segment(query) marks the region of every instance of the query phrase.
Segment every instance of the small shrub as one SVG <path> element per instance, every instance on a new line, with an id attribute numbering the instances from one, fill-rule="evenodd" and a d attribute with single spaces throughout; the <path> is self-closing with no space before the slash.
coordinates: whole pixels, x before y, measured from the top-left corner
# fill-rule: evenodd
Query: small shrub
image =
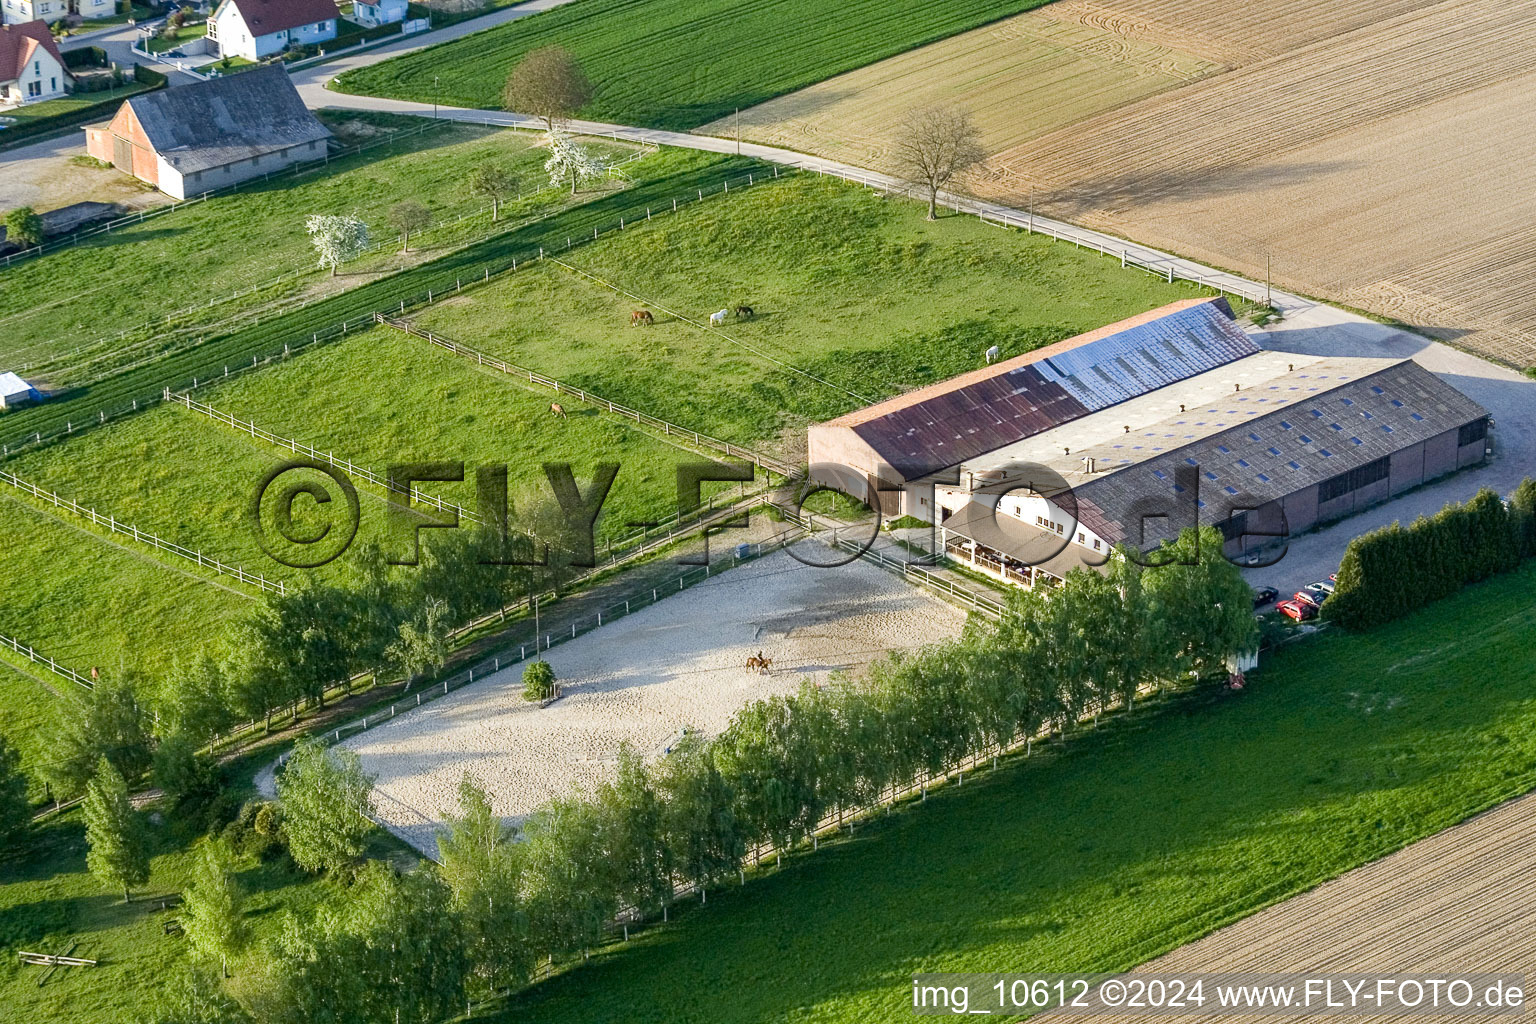
<path id="1" fill-rule="evenodd" d="M 535 661 L 526 667 L 523 674 L 523 694 L 525 699 L 531 701 L 542 701 L 554 696 L 556 679 L 552 667 L 546 661 Z"/>
<path id="2" fill-rule="evenodd" d="M 7 229 L 7 241 L 29 248 L 41 244 L 43 237 L 42 220 L 30 206 L 22 206 L 11 210 L 5 217 L 5 225 Z"/>

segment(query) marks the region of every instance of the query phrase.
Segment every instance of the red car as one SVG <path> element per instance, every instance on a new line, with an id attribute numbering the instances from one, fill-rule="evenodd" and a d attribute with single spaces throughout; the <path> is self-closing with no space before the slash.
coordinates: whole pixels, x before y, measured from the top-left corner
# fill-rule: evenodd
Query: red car
<path id="1" fill-rule="evenodd" d="M 1322 603 L 1326 596 L 1309 590 L 1303 590 L 1293 594 L 1292 601 L 1309 605 L 1315 609 L 1320 610 Z"/>
<path id="2" fill-rule="evenodd" d="M 1304 622 L 1315 618 L 1318 614 L 1318 608 L 1310 603 L 1292 600 L 1278 603 L 1275 608 L 1288 617 L 1298 622 Z"/>

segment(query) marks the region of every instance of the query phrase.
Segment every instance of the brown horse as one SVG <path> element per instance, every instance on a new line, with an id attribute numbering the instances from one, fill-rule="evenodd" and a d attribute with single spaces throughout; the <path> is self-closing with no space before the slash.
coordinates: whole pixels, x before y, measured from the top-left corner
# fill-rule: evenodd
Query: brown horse
<path id="1" fill-rule="evenodd" d="M 551 413 L 563 419 L 568 417 L 566 411 L 560 403 L 551 403 L 550 408 Z"/>
<path id="2" fill-rule="evenodd" d="M 641 324 L 649 326 L 654 325 L 654 318 L 650 311 L 642 309 L 631 313 L 631 327 Z"/>
<path id="3" fill-rule="evenodd" d="M 750 671 L 757 671 L 763 674 L 770 674 L 773 659 L 763 656 L 760 651 L 757 655 L 751 656 L 747 659 L 746 668 Z"/>
<path id="4" fill-rule="evenodd" d="M 753 318 L 755 314 L 751 306 L 741 305 L 734 308 L 734 312 L 737 319 L 742 320 L 749 320 Z"/>

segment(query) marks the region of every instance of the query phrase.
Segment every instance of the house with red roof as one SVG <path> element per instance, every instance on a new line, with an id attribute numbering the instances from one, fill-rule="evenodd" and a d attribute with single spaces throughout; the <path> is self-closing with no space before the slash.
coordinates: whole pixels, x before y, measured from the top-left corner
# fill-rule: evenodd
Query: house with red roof
<path id="1" fill-rule="evenodd" d="M 208 37 L 217 43 L 220 56 L 237 56 L 253 61 L 277 54 L 291 47 L 324 42 L 336 38 L 340 13 L 334 0 L 221 0 L 208 23 Z"/>
<path id="2" fill-rule="evenodd" d="M 0 107 L 61 97 L 73 89 L 73 80 L 46 23 L 40 19 L 24 23 L 0 25 Z"/>

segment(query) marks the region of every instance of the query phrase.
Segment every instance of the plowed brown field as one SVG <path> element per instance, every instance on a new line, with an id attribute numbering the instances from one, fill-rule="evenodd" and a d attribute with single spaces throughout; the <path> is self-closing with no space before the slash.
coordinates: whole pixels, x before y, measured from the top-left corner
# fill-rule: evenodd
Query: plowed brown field
<path id="1" fill-rule="evenodd" d="M 1265 973 L 1415 975 L 1519 972 L 1527 970 L 1536 955 L 1536 891 L 1531 853 L 1536 837 L 1536 797 L 1526 796 L 1388 856 L 1141 966 L 1135 974 L 1162 975 Z M 1149 1011 L 1096 1018 L 1127 1024 L 1260 1024 L 1276 1017 L 1227 1009 L 1200 1014 Z M 1399 1011 L 1349 1017 L 1360 1024 L 1456 1019 L 1454 1015 Z M 1053 1012 L 1033 1018 L 1039 1022 L 1085 1019 Z"/>
<path id="2" fill-rule="evenodd" d="M 881 168 L 896 126 L 909 109 L 938 102 L 971 107 L 992 156 L 970 186 L 982 195 L 1127 236 L 1254 276 L 1262 276 L 1269 256 L 1276 284 L 1388 315 L 1524 368 L 1536 360 L 1536 61 L 1536 0 L 1284 0 L 1259 5 L 1241 0 L 1195 0 L 1175 5 L 1159 0 L 1064 1 L 885 61 L 741 113 L 742 136 Z M 726 133 L 723 121 L 704 130 Z"/>

